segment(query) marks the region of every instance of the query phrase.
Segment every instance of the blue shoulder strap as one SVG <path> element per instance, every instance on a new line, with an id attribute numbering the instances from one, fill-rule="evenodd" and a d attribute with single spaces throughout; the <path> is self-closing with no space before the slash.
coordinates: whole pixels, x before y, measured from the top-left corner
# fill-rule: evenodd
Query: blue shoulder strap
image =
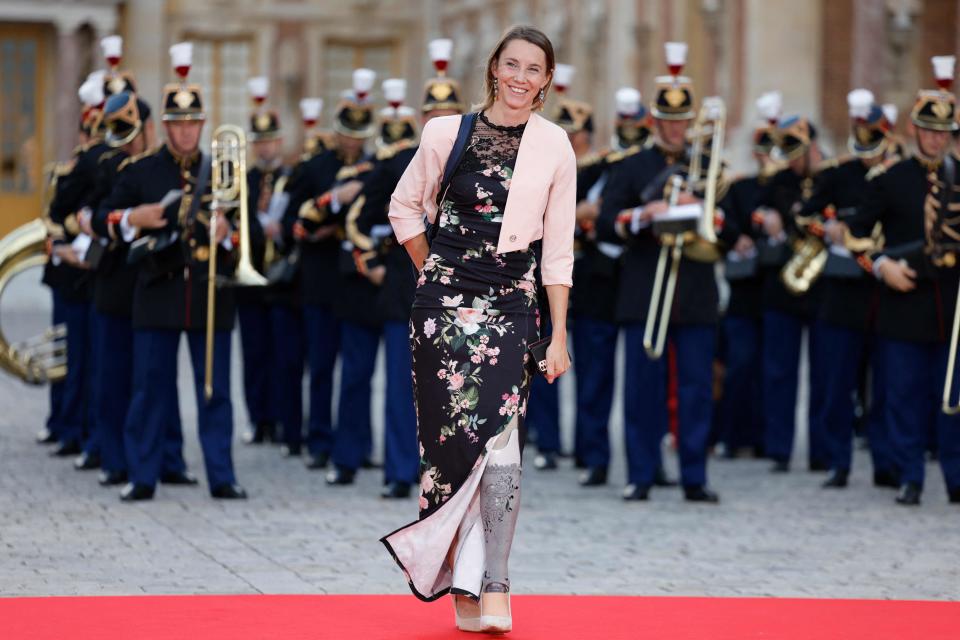
<path id="1" fill-rule="evenodd" d="M 462 115 L 456 139 L 446 163 L 436 201 L 439 216 L 439 209 L 453 176 L 456 172 L 465 152 L 478 115 L 475 111 Z M 437 223 L 431 224 L 427 232 L 428 241 L 432 242 L 439 229 L 439 220 Z"/>

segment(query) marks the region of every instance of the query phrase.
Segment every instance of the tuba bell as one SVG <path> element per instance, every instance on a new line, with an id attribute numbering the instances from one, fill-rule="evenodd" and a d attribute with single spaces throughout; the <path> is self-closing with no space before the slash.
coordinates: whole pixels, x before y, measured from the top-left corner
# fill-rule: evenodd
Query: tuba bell
<path id="1" fill-rule="evenodd" d="M 14 343 L 9 343 L 0 326 L 0 368 L 32 385 L 39 385 L 58 382 L 66 376 L 66 327 L 62 323 L 48 328 L 39 335 Z M 47 261 L 46 245 L 47 229 L 42 219 L 36 219 L 13 230 L 0 240 L 0 299 L 13 278 L 27 269 L 44 265 Z"/>

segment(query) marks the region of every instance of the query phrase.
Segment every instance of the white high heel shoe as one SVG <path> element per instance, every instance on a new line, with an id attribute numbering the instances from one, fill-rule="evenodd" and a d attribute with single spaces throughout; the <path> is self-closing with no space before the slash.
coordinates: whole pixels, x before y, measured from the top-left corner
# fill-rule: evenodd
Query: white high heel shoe
<path id="1" fill-rule="evenodd" d="M 482 593 L 481 596 L 481 611 L 480 622 L 483 632 L 490 633 L 509 633 L 512 629 L 512 610 L 510 602 L 510 593 L 508 589 L 506 592 L 507 598 L 507 605 L 508 615 L 504 616 L 497 616 L 484 614 L 482 607 Z"/>
<path id="2" fill-rule="evenodd" d="M 458 603 L 460 599 L 469 600 L 464 596 L 453 595 L 453 604 L 455 611 L 455 619 L 457 628 L 462 631 L 471 632 L 481 632 L 484 630 L 480 616 L 462 617 L 459 610 Z"/>

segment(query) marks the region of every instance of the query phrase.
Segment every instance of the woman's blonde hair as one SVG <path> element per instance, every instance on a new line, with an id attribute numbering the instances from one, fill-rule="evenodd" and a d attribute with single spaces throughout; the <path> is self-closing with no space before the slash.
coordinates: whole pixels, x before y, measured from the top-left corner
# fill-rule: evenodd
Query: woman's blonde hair
<path id="1" fill-rule="evenodd" d="M 522 40 L 530 43 L 540 48 L 544 52 L 546 59 L 546 71 L 549 77 L 547 84 L 543 87 L 544 100 L 540 100 L 539 94 L 535 99 L 533 105 L 533 110 L 541 110 L 544 105 L 546 95 L 552 85 L 553 73 L 555 65 L 555 53 L 550 39 L 538 28 L 527 25 L 518 25 L 509 28 L 504 34 L 491 52 L 486 62 L 484 81 L 484 101 L 474 106 L 474 110 L 482 111 L 491 107 L 496 100 L 495 81 L 493 69 L 498 62 L 503 49 L 513 40 Z"/>

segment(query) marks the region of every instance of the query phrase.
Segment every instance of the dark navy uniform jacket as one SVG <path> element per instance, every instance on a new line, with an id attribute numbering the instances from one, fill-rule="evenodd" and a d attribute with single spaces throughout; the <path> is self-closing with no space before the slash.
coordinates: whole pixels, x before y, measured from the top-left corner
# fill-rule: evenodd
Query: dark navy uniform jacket
<path id="1" fill-rule="evenodd" d="M 656 189 L 654 194 L 647 186 L 670 165 L 683 159 L 669 155 L 658 146 L 653 146 L 625 159 L 617 165 L 604 192 L 598 227 L 598 238 L 604 240 L 616 238 L 615 226 L 616 218 L 621 211 L 663 198 L 663 189 Z M 617 306 L 617 320 L 621 322 L 641 322 L 646 320 L 660 251 L 660 244 L 649 226 L 626 240 L 626 249 L 623 255 Z M 711 324 L 717 322 L 719 298 L 714 263 L 693 261 L 683 256 L 680 265 L 672 313 L 671 322 L 678 324 Z M 724 244 L 731 244 L 730 231 L 725 226 L 719 237 Z M 716 205 L 726 210 L 726 203 L 723 199 Z M 685 167 L 680 174 L 685 176 Z"/>
<path id="2" fill-rule="evenodd" d="M 96 187 L 99 158 L 111 148 L 101 141 L 77 148 L 71 170 L 57 179 L 55 191 L 49 209 L 50 221 L 63 228 L 65 234 L 54 242 L 71 243 L 79 233 L 77 213 L 85 204 Z M 65 264 L 53 265 L 52 259 L 45 270 L 43 283 L 56 288 L 68 302 L 87 302 L 91 300 L 90 274 L 85 270 Z"/>
<path id="3" fill-rule="evenodd" d="M 751 238 L 757 247 L 766 240 L 761 223 L 753 218 L 753 214 L 763 201 L 765 191 L 768 187 L 770 176 L 754 175 L 741 178 L 731 183 L 728 193 L 725 223 L 736 236 L 745 235 Z M 727 281 L 731 291 L 726 311 L 727 315 L 758 319 L 762 316 L 763 306 L 763 273 L 758 269 L 756 276 Z"/>
<path id="4" fill-rule="evenodd" d="M 209 238 L 208 234 L 210 195 L 209 181 L 196 216 L 189 228 L 184 228 L 180 216 L 186 216 L 187 204 L 178 200 L 166 208 L 167 227 L 160 230 L 140 230 L 141 234 L 156 236 L 164 231 L 177 230 L 180 238 L 170 246 L 148 256 L 140 262 L 133 303 L 133 326 L 137 329 L 176 329 L 203 330 L 206 326 Z M 165 145 L 133 159 L 120 170 L 116 184 L 111 193 L 100 204 L 100 214 L 121 211 L 143 204 L 159 203 L 170 190 L 181 190 L 191 198 L 195 196 L 196 182 L 202 157 L 199 153 L 191 158 L 177 158 Z M 216 312 L 215 329 L 232 330 L 235 313 L 234 290 L 229 286 L 218 286 L 216 292 Z M 231 277 L 236 265 L 233 253 L 222 245 L 217 248 L 217 273 L 227 278 Z"/>
<path id="5" fill-rule="evenodd" d="M 266 266 L 265 261 L 267 242 L 267 238 L 263 228 L 258 218 L 258 205 L 260 204 L 261 190 L 268 186 L 271 190 L 276 188 L 277 183 L 285 176 L 289 176 L 290 170 L 281 164 L 267 170 L 255 165 L 247 171 L 248 217 L 249 238 L 251 245 L 251 260 L 256 272 L 266 276 Z M 258 286 L 256 287 L 238 287 L 236 293 L 237 304 L 264 304 L 272 300 L 272 287 Z"/>
<path id="6" fill-rule="evenodd" d="M 593 230 L 577 227 L 575 241 L 575 259 L 573 273 L 574 286 L 571 293 L 570 310 L 573 315 L 588 317 L 608 322 L 615 322 L 619 273 L 619 257 L 604 254 L 598 247 L 595 222 Z M 615 165 L 630 155 L 639 151 L 639 146 L 628 152 L 594 153 L 578 160 L 577 185 L 577 203 L 586 200 L 591 190 L 602 180 L 607 180 Z M 619 248 L 622 244 L 618 237 L 616 242 L 607 242 Z"/>
<path id="7" fill-rule="evenodd" d="M 291 178 L 287 189 L 290 195 L 288 207 L 284 217 L 284 237 L 293 241 L 293 226 L 299 219 L 310 232 L 322 226 L 336 224 L 325 207 L 313 207 L 319 220 L 304 220 L 300 218 L 300 209 L 307 202 L 329 191 L 335 184 L 337 174 L 344 164 L 341 154 L 336 149 L 330 149 L 313 156 L 298 165 Z M 302 303 L 331 308 L 339 290 L 338 263 L 342 236 L 336 234 L 317 242 L 304 241 L 299 243 L 300 256 Z"/>
<path id="8" fill-rule="evenodd" d="M 901 293 L 885 285 L 880 286 L 877 330 L 880 336 L 896 340 L 927 343 L 944 341 L 949 337 L 957 295 L 958 269 L 935 266 L 927 252 L 930 246 L 927 226 L 934 227 L 933 221 L 938 216 L 940 191 L 944 188 L 941 167 L 932 168 L 915 158 L 900 161 L 870 180 L 852 228 L 854 235 L 868 239 L 876 222 L 881 222 L 886 246 L 873 256 L 887 255 L 889 259 L 905 259 L 917 273 L 916 287 L 912 292 Z M 960 209 L 960 190 L 955 179 L 950 198 L 951 206 Z M 954 226 L 950 232 L 957 233 Z"/>
<path id="9" fill-rule="evenodd" d="M 797 223 L 797 216 L 816 189 L 817 174 L 813 173 L 809 176 L 801 176 L 788 167 L 781 170 L 774 175 L 768 189 L 764 190 L 761 204 L 779 212 L 783 221 L 784 230 L 788 237 L 788 241 L 803 235 Z M 822 284 L 821 279 L 817 280 L 806 294 L 796 295 L 787 290 L 781 279 L 781 271 L 792 253 L 784 248 L 784 256 L 781 262 L 764 266 L 764 287 L 763 296 L 765 309 L 776 311 L 810 320 L 814 319 L 821 295 Z"/>
<path id="10" fill-rule="evenodd" d="M 416 288 L 416 273 L 405 249 L 397 241 L 388 217 L 390 198 L 403 173 L 417 151 L 417 147 L 406 144 L 393 144 L 377 153 L 378 160 L 361 195 L 364 199 L 355 224 L 355 232 L 347 234 L 361 254 L 376 253 L 366 262 L 385 266 L 386 270 L 383 286 L 376 290 L 374 307 L 380 320 L 405 322 L 409 320 Z M 370 249 L 364 246 L 368 241 Z"/>
<path id="11" fill-rule="evenodd" d="M 94 274 L 94 302 L 98 312 L 105 314 L 129 318 L 132 316 L 133 296 L 137 278 L 137 265 L 132 265 L 127 262 L 128 244 L 124 242 L 117 224 L 111 223 L 108 216 L 109 212 L 100 208 L 101 202 L 110 195 L 117 181 L 120 168 L 130 156 L 123 151 L 118 149 L 103 154 L 100 159 L 96 189 L 87 204 L 94 212 L 91 221 L 91 226 L 99 238 L 106 239 L 109 243 Z"/>
<path id="12" fill-rule="evenodd" d="M 830 324 L 859 331 L 867 331 L 872 324 L 876 309 L 877 283 L 872 275 L 861 268 L 857 277 L 834 277 L 826 273 L 822 275 L 822 295 L 817 312 L 818 318 Z M 820 171 L 813 195 L 802 208 L 800 215 L 811 217 L 816 224 L 821 226 L 826 223 L 824 212 L 829 208 L 836 211 L 837 218 L 849 224 L 866 191 L 868 167 L 858 158 L 850 158 Z"/>

